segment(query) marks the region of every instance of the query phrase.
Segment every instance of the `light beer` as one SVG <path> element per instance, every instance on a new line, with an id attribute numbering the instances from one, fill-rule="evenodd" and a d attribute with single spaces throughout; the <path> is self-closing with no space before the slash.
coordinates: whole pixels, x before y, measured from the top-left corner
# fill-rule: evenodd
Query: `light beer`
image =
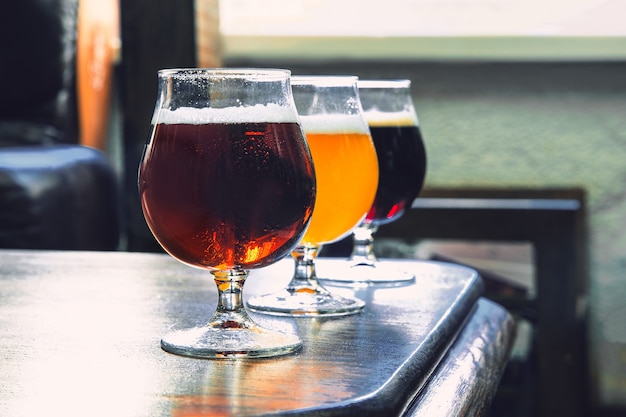
<path id="1" fill-rule="evenodd" d="M 369 132 L 360 115 L 307 115 L 301 117 L 302 126 L 305 132 L 315 167 L 317 179 L 317 196 L 312 218 L 302 243 L 316 245 L 333 242 L 346 236 L 361 222 L 374 201 L 378 182 L 378 164 L 375 149 Z"/>

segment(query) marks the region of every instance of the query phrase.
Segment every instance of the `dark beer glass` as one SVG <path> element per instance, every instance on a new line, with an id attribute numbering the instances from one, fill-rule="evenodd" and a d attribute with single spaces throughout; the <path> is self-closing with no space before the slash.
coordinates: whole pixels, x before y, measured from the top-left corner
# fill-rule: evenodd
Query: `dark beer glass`
<path id="1" fill-rule="evenodd" d="M 379 226 L 399 219 L 410 206 L 422 189 L 426 172 L 426 154 L 417 116 L 412 100 L 410 80 L 358 80 L 358 87 L 364 116 L 370 128 L 378 159 L 379 179 L 375 200 L 364 220 L 353 232 L 354 247 L 350 259 L 350 269 L 346 272 L 326 279 L 351 283 L 390 284 L 400 284 L 414 281 L 414 276 L 410 273 L 395 269 L 387 264 L 378 262 L 373 250 L 374 236 Z"/>
<path id="2" fill-rule="evenodd" d="M 139 168 L 139 190 L 145 219 L 156 239 L 171 256 L 188 265 L 210 271 L 217 285 L 218 305 L 213 315 L 204 326 L 172 333 L 162 339 L 161 346 L 165 351 L 188 356 L 218 358 L 274 356 L 293 352 L 302 346 L 299 336 L 258 327 L 247 314 L 242 299 L 242 291 L 249 269 L 267 266 L 291 252 L 301 239 L 311 217 L 315 196 L 315 176 L 311 155 L 299 122 L 290 87 L 290 72 L 286 70 L 228 69 L 173 69 L 158 71 L 159 94 L 152 122 L 152 131 Z"/>

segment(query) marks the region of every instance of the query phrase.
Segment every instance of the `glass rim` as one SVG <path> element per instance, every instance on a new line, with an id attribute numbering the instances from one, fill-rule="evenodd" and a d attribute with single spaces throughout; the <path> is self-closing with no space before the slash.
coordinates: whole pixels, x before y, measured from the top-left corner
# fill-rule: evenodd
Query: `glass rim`
<path id="1" fill-rule="evenodd" d="M 307 85 L 307 84 L 324 87 L 339 86 L 356 86 L 359 77 L 354 75 L 307 75 L 291 74 L 291 85 Z"/>
<path id="2" fill-rule="evenodd" d="M 191 76 L 201 76 L 227 78 L 244 78 L 253 77 L 274 78 L 277 80 L 290 77 L 292 72 L 288 69 L 278 68 L 270 68 L 236 67 L 230 68 L 226 67 L 222 68 L 198 68 L 190 67 L 188 68 L 165 68 L 157 71 L 158 77 L 172 77 L 185 78 Z"/>
<path id="3" fill-rule="evenodd" d="M 374 89 L 390 89 L 411 88 L 411 80 L 407 79 L 360 79 L 356 82 L 359 89 L 363 88 Z"/>

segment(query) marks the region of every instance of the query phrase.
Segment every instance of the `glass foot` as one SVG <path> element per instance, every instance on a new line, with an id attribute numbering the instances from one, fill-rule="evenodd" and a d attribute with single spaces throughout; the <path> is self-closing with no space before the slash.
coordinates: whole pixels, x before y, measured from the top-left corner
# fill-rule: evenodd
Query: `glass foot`
<path id="1" fill-rule="evenodd" d="M 250 310 L 256 311 L 267 314 L 278 315 L 301 316 L 340 316 L 358 313 L 364 307 L 365 303 L 359 299 L 353 298 L 347 298 L 336 294 L 332 294 L 322 288 L 316 290 L 309 288 L 302 288 L 297 290 L 291 289 L 284 289 L 275 293 L 254 297 L 248 300 L 247 305 Z"/>
<path id="2" fill-rule="evenodd" d="M 392 263 L 382 263 L 378 261 L 374 251 L 374 235 L 378 228 L 377 225 L 370 223 L 363 223 L 353 230 L 354 247 L 351 255 L 347 262 L 335 269 L 330 276 L 320 277 L 319 279 L 327 284 L 353 286 L 367 285 L 388 286 L 402 286 L 411 284 L 415 282 L 415 274 L 397 269 Z"/>
<path id="3" fill-rule="evenodd" d="M 161 341 L 161 348 L 170 353 L 189 357 L 223 359 L 272 357 L 297 352 L 302 346 L 302 341 L 298 336 L 261 328 L 257 326 L 250 328 L 217 328 L 207 325 L 207 326 L 178 331 L 166 335 Z"/>
<path id="4" fill-rule="evenodd" d="M 393 265 L 376 262 L 372 264 L 353 264 L 347 263 L 341 267 L 336 267 L 330 276 L 319 277 L 320 281 L 327 285 L 355 286 L 364 285 L 391 286 L 402 286 L 409 285 L 415 282 L 415 274 L 399 269 Z"/>
<path id="5" fill-rule="evenodd" d="M 272 357 L 294 352 L 302 347 L 302 341 L 298 335 L 276 331 L 259 326 L 250 317 L 247 313 L 244 306 L 242 296 L 243 285 L 248 274 L 246 270 L 235 269 L 220 271 L 212 271 L 218 289 L 218 305 L 210 320 L 203 326 L 179 331 L 168 334 L 161 341 L 162 350 L 175 354 L 189 357 L 223 359 Z"/>

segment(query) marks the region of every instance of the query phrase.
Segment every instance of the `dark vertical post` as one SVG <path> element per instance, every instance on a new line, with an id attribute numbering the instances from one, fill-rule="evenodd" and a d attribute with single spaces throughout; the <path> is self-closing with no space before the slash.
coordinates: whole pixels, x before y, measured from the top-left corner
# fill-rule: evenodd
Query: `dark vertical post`
<path id="1" fill-rule="evenodd" d="M 120 67 L 120 82 L 123 126 L 125 184 L 123 184 L 125 200 L 124 204 L 128 245 L 129 251 L 147 251 L 160 250 L 148 229 L 142 215 L 138 196 L 136 175 L 143 148 L 150 131 L 150 123 L 157 96 L 157 71 L 163 68 L 196 66 L 196 54 L 194 0 L 160 0 L 156 2 L 149 0 L 120 0 L 122 52 L 122 61 Z"/>
<path id="2" fill-rule="evenodd" d="M 540 416 L 566 415 L 571 416 L 587 416 L 589 411 L 587 399 L 589 391 L 587 372 L 588 367 L 586 347 L 587 343 L 586 316 L 584 301 L 586 286 L 581 276 L 585 271 L 586 266 L 581 261 L 584 255 L 579 246 L 584 226 L 582 210 L 562 210 L 546 211 L 537 216 L 535 223 L 536 227 L 532 237 L 535 248 L 537 298 L 537 356 L 539 375 L 538 387 Z"/>

